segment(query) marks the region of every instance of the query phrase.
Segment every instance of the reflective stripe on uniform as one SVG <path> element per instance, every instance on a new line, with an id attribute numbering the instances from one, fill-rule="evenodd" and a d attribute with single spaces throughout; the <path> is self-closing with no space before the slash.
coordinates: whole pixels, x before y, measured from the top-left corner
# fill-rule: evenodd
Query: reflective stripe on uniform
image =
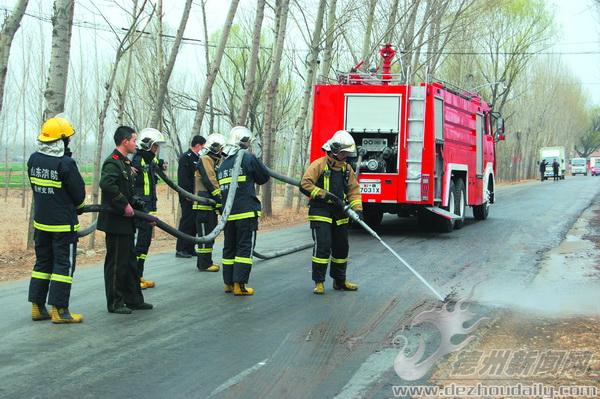
<path id="1" fill-rule="evenodd" d="M 359 205 L 363 202 L 362 201 L 358 199 L 356 200 L 351 201 L 349 205 L 350 205 L 351 209 L 352 208 L 357 205 Z"/>
<path id="2" fill-rule="evenodd" d="M 222 261 L 223 265 L 233 265 L 235 263 L 234 259 L 229 259 L 223 258 Z"/>
<path id="3" fill-rule="evenodd" d="M 149 175 L 148 171 L 143 171 L 142 174 L 143 174 L 144 184 L 144 195 L 149 196 L 150 194 L 150 188 Z M 144 167 L 147 165 L 142 157 L 141 164 L 141 166 Z"/>
<path id="4" fill-rule="evenodd" d="M 336 220 L 336 225 L 341 226 L 339 225 L 343 225 L 349 223 L 349 218 L 346 218 L 342 219 Z"/>
<path id="5" fill-rule="evenodd" d="M 193 210 L 201 210 L 210 211 L 214 210 L 214 207 L 210 205 L 208 205 L 194 204 L 192 207 Z"/>
<path id="6" fill-rule="evenodd" d="M 225 184 L 230 184 L 232 181 L 232 177 L 228 177 L 220 179 L 219 178 L 218 182 L 220 185 Z M 240 175 L 239 177 L 238 175 L 238 182 L 246 182 L 247 178 L 248 177 L 244 175 Z"/>
<path id="7" fill-rule="evenodd" d="M 32 278 L 40 279 L 45 280 L 50 280 L 52 274 L 40 272 L 36 271 L 32 271 Z"/>
<path id="8" fill-rule="evenodd" d="M 331 262 L 334 263 L 341 264 L 346 263 L 348 262 L 348 258 L 343 258 L 343 259 L 331 257 Z"/>
<path id="9" fill-rule="evenodd" d="M 319 187 L 316 187 L 311 191 L 310 196 L 312 198 L 316 198 L 318 196 L 320 189 Z"/>
<path id="10" fill-rule="evenodd" d="M 54 180 L 38 178 L 39 177 L 30 177 L 30 182 L 35 185 L 45 187 L 61 188 L 62 187 L 62 183 L 63 182 Z"/>
<path id="11" fill-rule="evenodd" d="M 77 206 L 76 205 L 76 209 L 80 209 L 84 207 L 85 203 L 85 201 L 83 202 Z"/>
<path id="12" fill-rule="evenodd" d="M 78 224 L 72 226 L 70 225 L 48 225 L 39 223 L 35 221 L 33 223 L 34 228 L 35 228 L 42 231 L 51 232 L 68 232 L 75 231 L 79 230 L 80 225 Z"/>
<path id="13" fill-rule="evenodd" d="M 50 280 L 64 283 L 71 284 L 72 284 L 73 278 L 74 277 L 57 274 L 52 274 Z"/>
<path id="14" fill-rule="evenodd" d="M 211 192 L 211 195 L 215 196 L 220 194 L 221 192 L 219 188 L 216 189 Z"/>
<path id="15" fill-rule="evenodd" d="M 253 262 L 252 258 L 242 257 L 235 256 L 234 262 L 239 263 L 249 264 L 252 265 L 253 263 Z"/>
<path id="16" fill-rule="evenodd" d="M 213 252 L 213 248 L 197 248 L 196 251 L 196 253 L 203 254 L 211 253 Z"/>
<path id="17" fill-rule="evenodd" d="M 313 256 L 312 258 L 312 262 L 315 263 L 321 264 L 325 264 L 325 265 L 329 263 L 329 259 L 327 258 L 321 258 Z"/>
<path id="18" fill-rule="evenodd" d="M 227 219 L 228 221 L 232 221 L 250 218 L 257 217 L 259 217 L 263 214 L 259 211 L 250 211 L 252 212 L 248 212 L 242 213 L 229 215 Z"/>
<path id="19" fill-rule="evenodd" d="M 329 223 L 331 224 L 333 222 L 332 218 L 327 217 L 323 216 L 313 215 L 309 215 L 308 218 L 309 221 L 317 221 Z"/>
<path id="20" fill-rule="evenodd" d="M 143 254 L 143 253 L 137 256 L 138 261 L 139 260 L 145 260 L 147 258 L 147 254 Z"/>
<path id="21" fill-rule="evenodd" d="M 329 170 L 329 168 L 327 164 L 325 165 L 324 184 L 324 189 L 325 191 L 329 191 L 330 187 L 330 182 L 329 173 L 327 173 Z"/>

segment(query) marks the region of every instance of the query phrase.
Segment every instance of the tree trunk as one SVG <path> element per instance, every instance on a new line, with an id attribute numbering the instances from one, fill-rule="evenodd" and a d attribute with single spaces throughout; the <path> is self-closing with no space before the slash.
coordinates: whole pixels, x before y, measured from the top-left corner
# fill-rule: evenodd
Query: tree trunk
<path id="1" fill-rule="evenodd" d="M 248 69 L 246 75 L 246 83 L 244 96 L 240 108 L 239 114 L 237 120 L 237 125 L 246 125 L 247 116 L 253 96 L 256 83 L 256 73 L 259 55 L 260 45 L 260 39 L 262 27 L 262 23 L 264 18 L 264 11 L 266 0 L 258 0 L 257 5 L 253 32 L 251 56 L 249 62 Z"/>
<path id="2" fill-rule="evenodd" d="M 200 134 L 203 122 L 206 105 L 216 79 L 227 41 L 239 2 L 239 0 L 232 0 L 229 9 L 225 23 L 223 27 L 219 44 L 214 59 L 209 68 L 206 81 L 197 106 L 196 113 L 192 130 L 193 134 Z"/>
<path id="3" fill-rule="evenodd" d="M 321 38 L 325 6 L 326 0 L 320 0 L 314 29 L 310 45 L 310 50 L 308 62 L 306 66 L 306 76 L 304 84 L 301 108 L 294 125 L 294 134 L 290 154 L 290 160 L 287 173 L 290 176 L 294 175 L 297 166 L 299 153 L 303 138 L 303 133 L 308 112 L 308 108 L 312 95 L 312 88 L 315 78 L 317 66 L 317 61 L 319 53 L 319 45 Z M 287 185 L 285 193 L 285 207 L 292 207 L 293 201 L 293 186 Z"/>
<path id="4" fill-rule="evenodd" d="M 13 11 L 8 18 L 4 21 L 0 35 L 0 112 L 2 109 L 5 84 L 8 68 L 8 64 L 11 45 L 15 34 L 19 27 L 27 6 L 29 0 L 18 0 L 18 1 Z"/>
<path id="5" fill-rule="evenodd" d="M 52 21 L 53 25 L 52 40 L 52 48 L 46 89 L 44 95 L 46 106 L 42 116 L 44 121 L 64 111 L 65 97 L 69 67 L 69 59 L 73 17 L 74 13 L 74 0 L 55 0 Z"/>
<path id="6" fill-rule="evenodd" d="M 279 4 L 278 15 L 278 19 L 279 23 L 277 27 L 276 41 L 274 49 L 274 55 L 271 62 L 271 70 L 270 77 L 266 92 L 266 102 L 265 106 L 263 134 L 262 138 L 263 146 L 263 162 L 270 166 L 272 159 L 272 149 L 274 145 L 274 117 L 276 106 L 278 84 L 280 75 L 282 55 L 286 32 L 289 4 L 289 0 L 281 0 Z M 261 194 L 264 215 L 268 216 L 272 216 L 272 178 L 268 183 L 264 185 Z"/>
<path id="7" fill-rule="evenodd" d="M 154 128 L 159 128 L 159 122 L 161 118 L 169 80 L 174 67 L 183 35 L 189 16 L 192 4 L 192 0 L 186 0 L 186 1 L 180 23 L 173 46 L 171 50 L 167 64 L 163 74 L 162 74 L 157 95 L 154 106 L 151 119 L 150 126 Z"/>
<path id="8" fill-rule="evenodd" d="M 371 38 L 373 26 L 375 12 L 377 3 L 377 0 L 370 0 L 368 8 L 367 18 L 363 40 L 362 49 L 362 53 L 361 58 L 364 62 L 365 65 L 368 69 L 371 55 Z"/>
<path id="9" fill-rule="evenodd" d="M 203 22 L 203 28 L 204 40 L 206 44 L 204 47 L 205 53 L 205 62 L 207 70 L 206 76 L 208 77 L 208 72 L 210 64 L 210 55 L 208 43 L 209 43 L 209 38 L 207 25 L 206 12 L 205 5 L 208 0 L 201 0 L 201 6 Z M 209 113 L 209 132 L 214 132 L 214 121 L 215 117 L 212 90 L 209 95 L 208 103 L 210 112 Z"/>
<path id="10" fill-rule="evenodd" d="M 327 25 L 325 45 L 323 56 L 322 68 L 321 73 L 324 77 L 328 77 L 332 64 L 332 60 L 333 46 L 335 37 L 334 36 L 336 21 L 336 12 L 337 0 L 328 0 L 330 1 L 327 18 Z"/>

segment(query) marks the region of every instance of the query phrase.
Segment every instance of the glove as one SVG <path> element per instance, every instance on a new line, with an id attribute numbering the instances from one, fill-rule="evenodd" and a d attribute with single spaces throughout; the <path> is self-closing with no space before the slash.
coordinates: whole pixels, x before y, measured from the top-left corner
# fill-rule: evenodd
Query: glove
<path id="1" fill-rule="evenodd" d="M 326 202 L 335 203 L 335 204 L 339 203 L 339 198 L 338 198 L 333 194 L 329 192 L 326 192 L 324 199 Z"/>
<path id="2" fill-rule="evenodd" d="M 133 217 L 134 215 L 134 210 L 132 206 L 128 203 L 124 210 L 124 216 L 127 217 Z"/>
<path id="3" fill-rule="evenodd" d="M 83 207 L 78 207 L 80 208 L 76 208 L 76 214 L 78 215 L 82 215 L 83 213 Z"/>
<path id="4" fill-rule="evenodd" d="M 358 216 L 360 220 L 364 220 L 363 213 L 363 211 L 358 210 L 354 212 L 358 215 Z"/>
<path id="5" fill-rule="evenodd" d="M 163 159 L 159 159 L 158 162 L 158 164 L 159 168 L 165 171 L 167 170 L 168 162 L 164 161 Z"/>

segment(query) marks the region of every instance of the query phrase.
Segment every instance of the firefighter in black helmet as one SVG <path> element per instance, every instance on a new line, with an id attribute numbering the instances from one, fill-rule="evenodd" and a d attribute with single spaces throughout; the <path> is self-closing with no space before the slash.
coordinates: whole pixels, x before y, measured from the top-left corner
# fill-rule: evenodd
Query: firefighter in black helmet
<path id="1" fill-rule="evenodd" d="M 160 146 L 166 142 L 164 135 L 156 129 L 152 128 L 146 128 L 141 131 L 138 140 L 138 149 L 132 159 L 132 169 L 136 171 L 135 180 L 135 194 L 139 199 L 145 203 L 145 210 L 152 215 L 156 215 L 157 207 L 157 201 L 156 184 L 158 180 L 157 169 L 166 170 L 166 164 L 163 160 L 158 158 Z M 136 238 L 135 249 L 140 286 L 141 289 L 151 288 L 155 287 L 155 282 L 151 280 L 146 280 L 143 276 L 145 263 L 151 243 L 154 226 L 141 219 L 135 219 L 136 233 Z"/>
<path id="2" fill-rule="evenodd" d="M 32 317 L 34 321 L 52 319 L 52 323 L 79 323 L 83 321 L 83 316 L 69 312 L 69 304 L 70 292 L 75 268 L 78 222 L 78 214 L 83 205 L 86 195 L 84 182 L 68 147 L 70 138 L 75 132 L 71 124 L 63 117 L 52 117 L 45 122 L 38 137 L 38 151 L 32 154 L 28 161 L 28 173 L 34 200 L 34 215 L 33 219 L 36 260 L 33 270 L 29 288 L 29 300 L 32 304 Z M 50 315 L 45 307 L 46 299 L 52 307 Z"/>
<path id="3" fill-rule="evenodd" d="M 346 280 L 346 273 L 349 249 L 348 238 L 348 227 L 349 219 L 344 213 L 342 208 L 334 202 L 329 192 L 345 202 L 362 217 L 362 204 L 358 181 L 353 169 L 346 161 L 348 156 L 356 156 L 356 147 L 353 139 L 347 131 L 342 130 L 337 132 L 321 148 L 326 151 L 326 155 L 312 162 L 304 174 L 301 183 L 302 190 L 310 196 L 309 207 L 309 219 L 314 242 L 312 261 L 312 278 L 315 283 L 314 294 L 323 294 L 327 266 L 330 265 L 330 276 L 334 279 L 333 286 L 334 290 L 354 291 L 358 290 L 358 285 Z"/>
<path id="4" fill-rule="evenodd" d="M 217 225 L 217 214 L 221 207 L 221 193 L 217 179 L 217 168 L 221 160 L 222 150 L 226 141 L 223 135 L 214 133 L 207 137 L 203 153 L 196 165 L 195 180 L 195 191 L 198 196 L 206 198 L 212 199 L 216 202 L 216 206 L 194 202 L 193 207 L 196 214 L 196 230 L 198 236 L 204 236 L 210 233 Z M 212 257 L 214 241 L 207 243 L 199 244 L 196 250 L 197 256 L 197 267 L 199 271 L 218 272 L 220 269 L 219 265 L 213 263 Z"/>
<path id="5" fill-rule="evenodd" d="M 269 172 L 263 163 L 250 153 L 245 153 L 238 178 L 238 186 L 231 211 L 224 230 L 223 267 L 223 276 L 225 287 L 225 292 L 232 292 L 237 296 L 254 294 L 254 290 L 246 285 L 248 281 L 253 261 L 252 256 L 256 239 L 256 232 L 258 228 L 258 218 L 261 214 L 261 204 L 256 195 L 255 184 L 264 185 L 270 178 Z M 240 148 L 247 149 L 252 143 L 252 134 L 249 129 L 243 126 L 237 126 L 231 129 L 225 151 L 226 157 L 222 162 L 217 171 L 218 181 L 221 189 L 223 206 L 225 206 L 233 173 L 236 156 Z"/>

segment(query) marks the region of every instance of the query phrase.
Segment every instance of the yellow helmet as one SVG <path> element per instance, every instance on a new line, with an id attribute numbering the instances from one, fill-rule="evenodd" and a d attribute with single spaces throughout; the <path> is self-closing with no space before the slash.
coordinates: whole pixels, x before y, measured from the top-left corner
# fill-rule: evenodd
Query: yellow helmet
<path id="1" fill-rule="evenodd" d="M 75 132 L 73 127 L 69 121 L 61 117 L 52 117 L 47 120 L 42 126 L 41 131 L 37 139 L 42 142 L 50 142 L 65 138 L 72 136 Z"/>

